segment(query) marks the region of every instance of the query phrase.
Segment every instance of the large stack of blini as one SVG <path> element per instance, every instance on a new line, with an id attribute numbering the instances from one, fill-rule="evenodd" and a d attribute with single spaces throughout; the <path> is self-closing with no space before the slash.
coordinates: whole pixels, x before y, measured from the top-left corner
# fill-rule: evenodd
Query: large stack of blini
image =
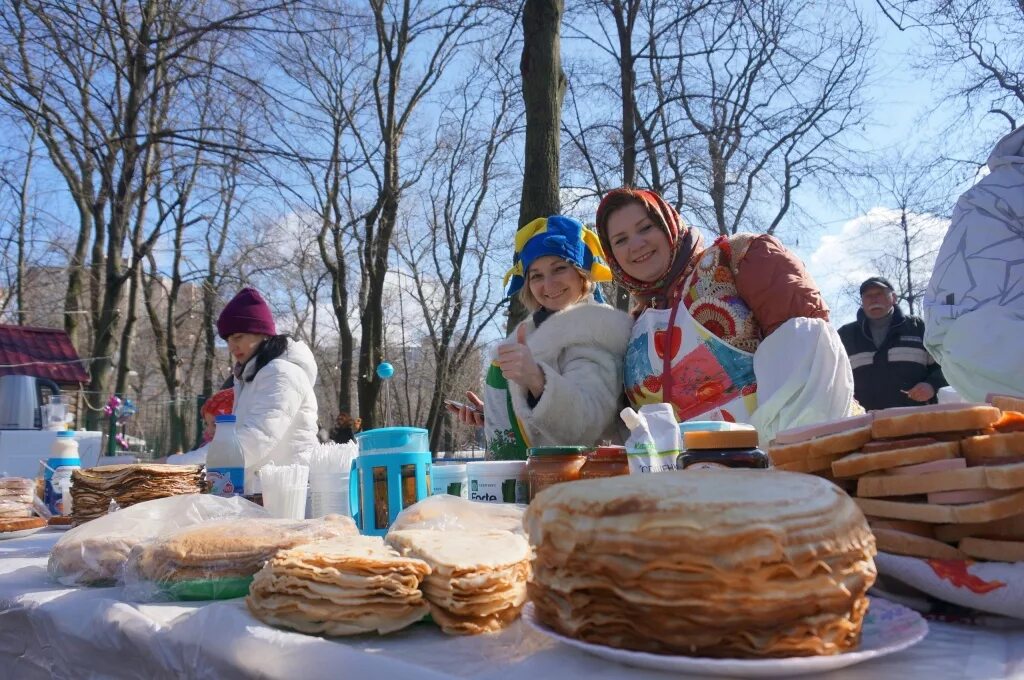
<path id="1" fill-rule="evenodd" d="M 0 481 L 0 520 L 32 517 L 33 512 L 33 496 L 35 492 L 35 481 L 29 479 L 14 477 L 2 477 Z"/>
<path id="2" fill-rule="evenodd" d="M 423 618 L 429 612 L 419 585 L 430 572 L 430 567 L 423 561 L 402 556 L 379 537 L 363 536 L 347 536 L 315 544 L 300 546 L 278 552 L 254 578 L 246 602 L 251 612 L 266 623 L 308 633 L 344 636 L 375 632 L 383 634 L 399 630 Z"/>
<path id="3" fill-rule="evenodd" d="M 146 501 L 181 494 L 202 493 L 205 488 L 205 472 L 203 466 L 168 465 L 162 464 L 137 464 L 133 465 L 113 465 L 73 471 L 72 476 L 72 516 L 75 526 L 105 514 L 109 511 L 113 501 L 120 508 Z"/>
<path id="4" fill-rule="evenodd" d="M 46 520 L 38 517 L 33 517 L 33 498 L 35 491 L 35 482 L 29 479 L 12 477 L 0 478 L 0 533 L 18 531 L 46 526 Z"/>
<path id="5" fill-rule="evenodd" d="M 817 435 L 796 443 L 778 443 L 795 437 L 793 432 L 781 433 L 768 451 L 776 467 L 820 472 L 820 461 L 831 460 L 829 473 L 839 481 L 855 484 L 856 501 L 867 517 L 881 551 L 925 558 L 1024 561 L 1024 415 L 1024 400 L 1010 397 L 993 397 L 990 404 L 950 404 L 888 409 L 874 412 L 867 429 L 860 420 L 837 421 L 817 428 Z"/>
<path id="6" fill-rule="evenodd" d="M 591 480 L 555 485 L 530 502 L 524 522 L 536 554 L 529 591 L 539 621 L 559 633 L 589 642 L 630 650 L 709 657 L 781 657 L 837 654 L 857 647 L 868 602 L 866 592 L 875 581 L 874 540 L 859 508 L 840 488 L 818 477 L 783 472 L 703 470 Z"/>
<path id="7" fill-rule="evenodd" d="M 246 518 L 215 521 L 186 527 L 171 534 L 134 547 L 126 564 L 125 582 L 132 586 L 136 597 L 148 597 L 162 591 L 177 597 L 176 593 L 187 592 L 194 585 L 211 594 L 207 599 L 234 597 L 240 581 L 245 593 L 253 575 L 279 550 L 338 537 L 358 535 L 358 531 L 350 517 L 329 515 L 323 518 L 312 520 L 263 519 Z"/>
<path id="8" fill-rule="evenodd" d="M 519 615 L 527 597 L 526 584 L 529 577 L 530 550 L 527 541 L 520 535 L 498 530 L 471 530 L 452 532 L 421 530 L 390 531 L 385 540 L 403 555 L 419 559 L 430 565 L 430 573 L 423 582 L 423 591 L 433 619 L 447 634 L 464 635 L 497 631 L 513 622 Z"/>

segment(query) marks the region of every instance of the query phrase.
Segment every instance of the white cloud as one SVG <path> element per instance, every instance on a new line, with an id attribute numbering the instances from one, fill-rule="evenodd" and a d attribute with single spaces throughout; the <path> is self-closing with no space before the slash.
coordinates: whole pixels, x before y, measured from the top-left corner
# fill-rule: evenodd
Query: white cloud
<path id="1" fill-rule="evenodd" d="M 904 249 L 899 225 L 901 212 L 888 208 L 877 207 L 844 223 L 837 232 L 822 234 L 816 246 L 805 258 L 805 264 L 819 286 L 832 312 L 832 321 L 837 327 L 854 319 L 859 304 L 855 295 L 860 282 L 871 276 L 882 274 L 893 278 L 893 273 L 882 271 L 886 266 L 884 260 L 898 256 Z M 919 284 L 926 283 L 931 273 L 936 253 L 949 224 L 948 220 L 925 214 L 910 214 L 908 220 L 910 231 L 917 234 L 911 245 L 911 256 L 915 261 L 915 278 Z"/>

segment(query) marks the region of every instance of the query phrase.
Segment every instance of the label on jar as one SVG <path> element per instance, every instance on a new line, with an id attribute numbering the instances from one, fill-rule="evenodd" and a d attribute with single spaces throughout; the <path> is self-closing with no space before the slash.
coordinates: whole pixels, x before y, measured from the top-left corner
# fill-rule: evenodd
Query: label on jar
<path id="1" fill-rule="evenodd" d="M 222 468 L 207 468 L 206 478 L 209 485 L 211 494 L 223 497 L 229 497 L 244 494 L 244 467 L 224 467 Z"/>
<path id="2" fill-rule="evenodd" d="M 708 470 L 719 469 L 728 469 L 729 466 L 717 463 L 709 462 L 698 462 L 685 467 L 686 470 L 697 470 L 704 469 Z"/>

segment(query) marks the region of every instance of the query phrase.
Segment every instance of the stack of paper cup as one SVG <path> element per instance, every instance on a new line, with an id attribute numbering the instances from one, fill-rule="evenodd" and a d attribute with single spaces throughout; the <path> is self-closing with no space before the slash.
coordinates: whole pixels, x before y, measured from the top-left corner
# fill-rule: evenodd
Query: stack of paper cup
<path id="1" fill-rule="evenodd" d="M 349 473 L 327 473 L 323 474 L 309 475 L 309 485 L 312 502 L 311 507 L 311 517 L 318 518 L 330 514 L 349 515 Z"/>
<path id="2" fill-rule="evenodd" d="M 349 481 L 351 462 L 358 452 L 356 445 L 352 443 L 342 444 L 329 443 L 316 446 L 310 453 L 310 464 L 309 481 L 311 501 L 310 516 L 316 518 L 331 514 L 350 515 L 349 500 Z"/>
<path id="3" fill-rule="evenodd" d="M 259 473 L 262 490 L 264 508 L 274 517 L 285 519 L 305 519 L 307 487 L 309 468 L 304 465 L 291 465 L 279 466 L 271 464 L 261 468 Z"/>

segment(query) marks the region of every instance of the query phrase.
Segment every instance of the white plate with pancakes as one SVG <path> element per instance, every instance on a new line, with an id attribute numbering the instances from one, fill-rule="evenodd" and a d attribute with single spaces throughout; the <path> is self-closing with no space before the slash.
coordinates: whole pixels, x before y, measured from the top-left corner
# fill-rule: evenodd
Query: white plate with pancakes
<path id="1" fill-rule="evenodd" d="M 563 643 L 599 657 L 634 667 L 693 674 L 755 678 L 760 677 L 785 677 L 830 671 L 902 651 L 922 640 L 928 634 L 928 625 L 918 613 L 905 607 L 881 598 L 871 597 L 869 610 L 864 620 L 860 645 L 856 650 L 836 655 L 764 659 L 736 659 L 680 656 L 656 654 L 626 650 L 586 642 L 561 635 L 553 631 L 536 619 L 533 604 L 527 602 L 521 617 L 532 628 Z"/>

